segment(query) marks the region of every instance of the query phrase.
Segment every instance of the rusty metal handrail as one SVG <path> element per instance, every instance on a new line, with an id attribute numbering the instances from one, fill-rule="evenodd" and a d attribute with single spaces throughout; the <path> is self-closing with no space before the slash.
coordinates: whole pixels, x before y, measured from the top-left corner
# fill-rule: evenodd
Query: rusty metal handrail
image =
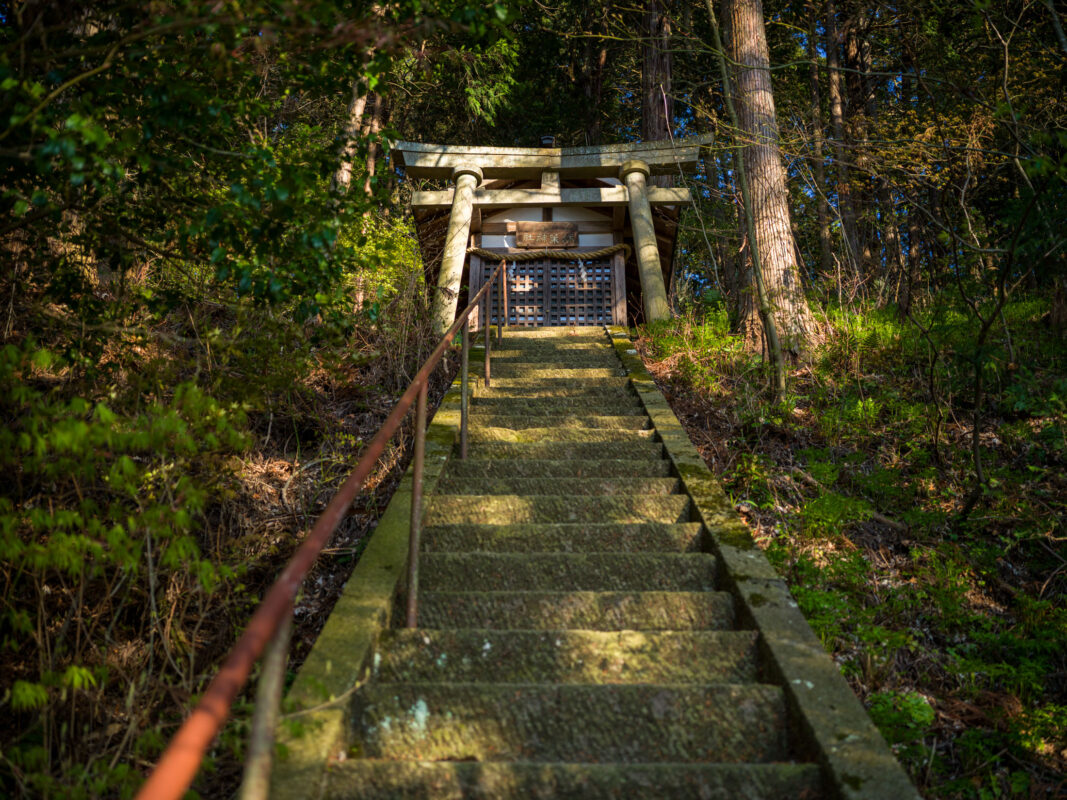
<path id="1" fill-rule="evenodd" d="M 412 404 L 417 400 L 416 455 L 417 486 L 421 493 L 421 454 L 424 450 L 426 402 L 429 377 L 462 327 L 463 331 L 464 369 L 467 362 L 470 314 L 488 292 L 500 273 L 504 310 L 507 304 L 506 263 L 502 260 L 490 277 L 459 315 L 411 382 L 353 470 L 316 521 L 308 537 L 291 558 L 250 619 L 247 627 L 208 686 L 197 705 L 178 730 L 136 796 L 136 800 L 180 800 L 193 781 L 207 749 L 228 717 L 234 699 L 247 682 L 252 668 L 292 611 L 293 600 L 306 574 L 338 526 Z M 461 417 L 461 457 L 465 457 L 467 414 L 466 386 L 468 381 L 464 378 Z M 484 324 L 486 354 L 485 377 L 488 386 L 490 374 L 489 365 L 490 335 L 489 316 L 486 312 Z M 502 336 L 503 312 L 498 321 L 498 339 Z M 418 545 L 417 525 L 411 543 Z M 412 509 L 414 519 L 416 500 L 413 496 Z"/>

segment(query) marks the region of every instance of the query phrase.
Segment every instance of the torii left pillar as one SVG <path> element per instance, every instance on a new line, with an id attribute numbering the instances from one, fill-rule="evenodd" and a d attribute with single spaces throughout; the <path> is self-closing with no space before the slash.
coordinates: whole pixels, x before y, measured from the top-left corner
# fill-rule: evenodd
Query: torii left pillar
<path id="1" fill-rule="evenodd" d="M 433 331 L 436 336 L 442 337 L 455 320 L 464 265 L 469 238 L 475 190 L 482 181 L 482 170 L 476 166 L 460 166 L 453 170 L 452 176 L 455 183 L 449 223 L 432 311 Z"/>

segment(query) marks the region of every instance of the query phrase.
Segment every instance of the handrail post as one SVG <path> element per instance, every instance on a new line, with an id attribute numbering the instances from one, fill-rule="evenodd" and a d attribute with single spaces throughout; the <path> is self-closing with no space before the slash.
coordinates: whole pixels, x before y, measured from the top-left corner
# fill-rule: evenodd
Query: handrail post
<path id="1" fill-rule="evenodd" d="M 264 659 L 262 673 L 257 691 L 243 778 L 237 800 L 264 800 L 268 797 L 274 743 L 277 724 L 280 713 L 280 706 L 291 637 L 293 609 L 290 605 L 269 645 Z"/>
<path id="2" fill-rule="evenodd" d="M 500 270 L 500 292 L 501 296 L 500 303 L 501 307 L 499 317 L 498 315 L 497 338 L 498 342 L 502 341 L 502 336 L 505 320 L 508 314 L 507 275 L 506 262 L 502 260 Z"/>
<path id="3" fill-rule="evenodd" d="M 467 459 L 468 437 L 469 391 L 469 365 L 470 331 L 469 315 L 464 322 L 462 333 L 461 366 L 461 415 L 460 438 L 460 459 Z"/>
<path id="4" fill-rule="evenodd" d="M 492 278 L 490 278 L 485 294 L 486 307 L 485 322 L 483 327 L 484 335 L 484 373 L 485 387 L 490 389 L 491 381 L 490 353 L 492 333 L 491 318 Z"/>
<path id="5" fill-rule="evenodd" d="M 419 554 L 422 511 L 423 471 L 424 466 L 428 375 L 419 390 L 416 412 L 415 450 L 413 460 L 413 483 L 411 503 L 409 546 L 408 587 L 406 627 L 411 628 L 417 627 L 417 605 Z"/>

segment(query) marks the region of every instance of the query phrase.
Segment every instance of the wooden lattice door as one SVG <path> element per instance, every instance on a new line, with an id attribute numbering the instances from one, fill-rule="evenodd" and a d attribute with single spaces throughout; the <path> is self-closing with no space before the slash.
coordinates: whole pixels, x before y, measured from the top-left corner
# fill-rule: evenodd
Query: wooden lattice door
<path id="1" fill-rule="evenodd" d="M 507 325 L 525 327 L 584 325 L 625 324 L 622 259 L 608 257 L 584 262 L 534 261 L 507 263 L 508 296 Z M 490 325 L 497 324 L 501 313 L 502 299 L 499 291 L 494 291 L 489 312 Z M 475 275 L 472 269 L 472 288 L 475 292 L 490 270 L 487 266 Z"/>

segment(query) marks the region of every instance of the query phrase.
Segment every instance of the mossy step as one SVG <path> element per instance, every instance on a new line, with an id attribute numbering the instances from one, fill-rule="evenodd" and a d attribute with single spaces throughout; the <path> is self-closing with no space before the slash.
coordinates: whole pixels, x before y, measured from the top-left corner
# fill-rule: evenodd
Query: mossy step
<path id="1" fill-rule="evenodd" d="M 531 523 L 609 522 L 621 523 L 652 522 L 672 523 L 689 521 L 690 500 L 687 495 L 598 497 L 559 495 L 538 495 L 527 497 L 515 495 L 431 495 L 426 500 L 424 525 L 477 523 L 500 524 Z"/>
<path id="2" fill-rule="evenodd" d="M 576 400 L 585 405 L 594 404 L 599 407 L 607 407 L 631 399 L 639 402 L 635 392 L 628 385 L 620 384 L 602 387 L 578 382 L 571 386 L 557 386 L 549 385 L 544 382 L 537 382 L 521 385 L 506 385 L 506 381 L 515 379 L 493 379 L 491 387 L 477 386 L 475 393 L 476 397 L 503 398 L 521 402 L 529 400 L 557 399 L 562 400 Z M 599 409 L 596 413 L 609 413 Z"/>
<path id="3" fill-rule="evenodd" d="M 492 352 L 505 354 L 534 352 L 573 353 L 606 352 L 613 353 L 614 349 L 607 339 L 581 339 L 576 337 L 566 340 L 554 339 L 529 339 L 518 337 L 506 337 L 502 343 L 494 338 L 492 345 Z M 483 352 L 483 342 L 480 337 L 472 340 L 472 348 Z"/>
<path id="4" fill-rule="evenodd" d="M 499 428 L 515 430 L 523 430 L 532 428 L 573 429 L 601 429 L 644 430 L 650 428 L 650 421 L 646 416 L 633 414 L 615 415 L 573 414 L 540 415 L 497 413 L 476 413 L 470 416 L 471 428 Z"/>
<path id="5" fill-rule="evenodd" d="M 574 428 L 536 427 L 517 429 L 497 427 L 471 426 L 468 435 L 470 443 L 491 442 L 582 442 L 651 441 L 656 433 L 652 430 Z"/>
<path id="6" fill-rule="evenodd" d="M 505 340 L 518 341 L 541 340 L 556 340 L 564 342 L 570 342 L 578 340 L 590 340 L 608 342 L 608 337 L 602 325 L 571 325 L 567 326 L 519 327 L 505 326 Z"/>
<path id="7" fill-rule="evenodd" d="M 564 379 L 574 380 L 616 378 L 626 375 L 620 366 L 577 367 L 543 364 L 526 364 L 505 363 L 491 365 L 491 374 L 494 380 L 498 379 L 524 379 L 532 381 L 551 380 L 555 381 Z"/>
<path id="8" fill-rule="evenodd" d="M 621 366 L 618 357 L 610 346 L 594 346 L 584 349 L 533 349 L 529 348 L 515 349 L 492 349 L 491 354 L 492 364 L 521 364 L 542 365 L 553 364 L 563 366 L 579 364 L 591 366 Z M 479 353 L 484 360 L 484 350 Z"/>
<path id="9" fill-rule="evenodd" d="M 699 687 L 659 685 L 569 685 L 415 684 L 369 682 L 354 697 L 353 724 L 362 757 L 430 760 L 632 762 L 766 762 L 782 760 L 788 756 L 785 703 L 782 688 L 760 684 L 718 684 Z"/>
<path id="10" fill-rule="evenodd" d="M 483 552 L 458 553 L 428 552 L 421 555 L 420 588 L 429 591 L 461 591 L 472 588 L 487 591 L 712 591 L 716 582 L 716 558 L 709 553 L 513 553 Z"/>
<path id="11" fill-rule="evenodd" d="M 475 494 L 480 495 L 557 495 L 563 488 L 571 495 L 594 495 L 599 496 L 617 494 L 649 495 L 654 494 L 667 495 L 678 491 L 678 481 L 674 478 L 623 477 L 619 478 L 571 478 L 563 486 L 557 478 L 528 478 L 508 476 L 501 476 L 487 478 L 447 477 L 438 483 L 436 490 L 439 494 L 450 495 Z"/>
<path id="12" fill-rule="evenodd" d="M 669 477 L 672 473 L 671 463 L 666 460 L 639 460 L 606 458 L 585 460 L 539 459 L 517 459 L 507 464 L 506 471 L 508 475 L 517 478 L 574 478 L 597 477 L 607 478 L 616 477 Z M 451 478 L 493 477 L 501 474 L 501 462 L 497 459 L 468 458 L 464 461 L 453 457 L 446 468 L 445 475 Z"/>
<path id="13" fill-rule="evenodd" d="M 729 592 L 494 592 L 477 591 L 473 592 L 423 592 L 419 596 L 418 626 L 426 628 L 458 628 L 462 627 L 551 630 L 571 628 L 594 630 L 686 630 L 729 629 L 735 626 L 734 601 Z"/>
<path id="14" fill-rule="evenodd" d="M 757 680 L 757 633 L 753 631 L 695 631 L 647 632 L 551 631 L 435 630 L 404 629 L 385 632 L 380 642 L 372 678 L 386 682 L 628 684 L 647 683 L 676 684 L 745 683 Z"/>
<path id="15" fill-rule="evenodd" d="M 531 398 L 503 397 L 479 395 L 471 397 L 472 419 L 480 413 L 536 416 L 537 415 L 583 414 L 600 415 L 634 415 L 648 418 L 645 408 L 636 394 L 627 393 L 612 397 L 610 401 L 598 400 L 591 400 L 587 397 Z"/>
<path id="16" fill-rule="evenodd" d="M 664 524 L 649 523 L 614 524 L 608 523 L 534 524 L 500 525 L 474 524 L 434 526 L 423 529 L 422 546 L 423 552 L 462 552 L 469 551 L 525 553 L 538 552 L 554 553 L 661 552 L 689 552 L 701 550 L 703 542 L 703 526 L 699 523 Z"/>
<path id="17" fill-rule="evenodd" d="M 497 442 L 470 442 L 468 453 L 470 457 L 512 460 L 523 459 L 581 460 L 598 459 L 624 459 L 653 461 L 663 458 L 663 447 L 659 442 L 645 441 L 616 441 L 610 442 L 566 443 L 537 442 L 533 443 Z M 641 474 L 642 464 L 634 463 L 635 474 Z"/>
<path id="18" fill-rule="evenodd" d="M 615 389 L 629 389 L 629 378 L 621 376 L 581 377 L 570 377 L 563 375 L 536 377 L 501 377 L 491 374 L 491 388 L 495 390 L 506 390 L 552 389 L 558 391 L 580 391 L 584 393 Z"/>
<path id="19" fill-rule="evenodd" d="M 566 763 L 402 762 L 352 758 L 332 767 L 327 776 L 326 800 L 523 800 L 742 800 L 781 800 L 823 797 L 821 771 L 816 764 L 773 763 L 765 764 L 586 764 Z"/>

